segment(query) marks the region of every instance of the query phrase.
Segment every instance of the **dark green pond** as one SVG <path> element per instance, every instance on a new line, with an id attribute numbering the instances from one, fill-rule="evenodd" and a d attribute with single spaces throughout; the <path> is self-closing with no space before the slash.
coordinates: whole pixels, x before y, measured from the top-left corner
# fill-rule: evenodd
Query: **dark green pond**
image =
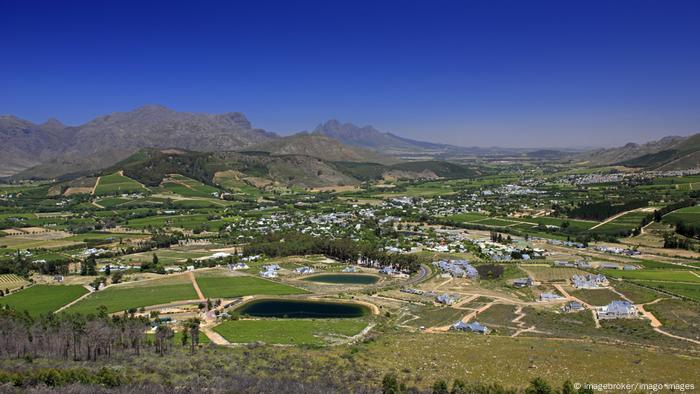
<path id="1" fill-rule="evenodd" d="M 372 284 L 376 283 L 379 279 L 376 275 L 360 274 L 321 274 L 319 275 L 311 276 L 304 279 L 304 280 L 313 282 L 337 284 Z"/>
<path id="2" fill-rule="evenodd" d="M 258 317 L 297 318 L 350 318 L 361 317 L 370 313 L 370 309 L 361 304 L 339 303 L 328 301 L 291 300 L 281 299 L 268 299 L 264 300 L 253 301 L 243 305 L 236 311 L 242 315 L 246 315 Z"/>

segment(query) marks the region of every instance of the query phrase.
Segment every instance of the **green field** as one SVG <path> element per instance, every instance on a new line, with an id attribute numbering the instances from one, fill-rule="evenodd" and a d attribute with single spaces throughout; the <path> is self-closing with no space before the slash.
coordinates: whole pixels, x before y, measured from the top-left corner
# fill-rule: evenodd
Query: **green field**
<path id="1" fill-rule="evenodd" d="M 603 271 L 606 276 L 627 279 L 642 280 L 659 281 L 682 282 L 691 282 L 700 284 L 700 276 L 694 275 L 691 271 L 671 270 L 611 270 L 607 269 Z"/>
<path id="2" fill-rule="evenodd" d="M 118 173 L 113 174 L 107 175 L 100 177 L 99 182 L 95 190 L 95 195 L 99 196 L 119 194 L 130 193 L 137 193 L 147 191 L 141 184 L 134 180 Z"/>
<path id="3" fill-rule="evenodd" d="M 247 320 L 227 321 L 215 327 L 214 330 L 232 343 L 248 343 L 260 341 L 267 343 L 281 344 L 310 345 L 321 345 L 334 340 L 343 339 L 358 334 L 366 327 L 367 323 L 359 319 L 321 319 L 317 320 L 307 319 L 266 319 L 264 320 Z"/>
<path id="4" fill-rule="evenodd" d="M 219 191 L 217 188 L 207 185 L 193 179 L 178 174 L 174 174 L 163 182 L 162 186 L 165 190 L 184 197 L 212 197 L 212 193 L 215 193 Z"/>
<path id="5" fill-rule="evenodd" d="M 249 276 L 228 276 L 218 275 L 214 273 L 202 273 L 196 275 L 198 285 L 206 297 L 211 298 L 231 298 L 252 295 L 275 295 L 302 294 L 307 293 L 307 291 L 268 280 Z"/>
<path id="6" fill-rule="evenodd" d="M 675 224 L 681 221 L 687 224 L 696 225 L 696 226 L 700 225 L 700 206 L 695 206 L 693 207 L 688 207 L 677 210 L 672 212 L 668 214 L 663 217 L 663 222 L 670 224 Z"/>
<path id="7" fill-rule="evenodd" d="M 108 313 L 124 311 L 129 309 L 184 300 L 197 300 L 197 295 L 187 275 L 176 275 L 161 279 L 144 281 L 135 283 L 109 287 L 103 290 L 96 292 L 72 306 L 67 311 L 86 313 L 95 312 L 99 306 L 106 306 Z"/>
<path id="8" fill-rule="evenodd" d="M 665 291 L 675 294 L 693 299 L 700 302 L 700 284 L 691 284 L 683 283 L 665 282 L 641 281 L 637 283 L 639 283 L 642 285 L 651 287 Z"/>
<path id="9" fill-rule="evenodd" d="M 36 315 L 54 312 L 55 311 L 78 298 L 89 291 L 82 286 L 76 285 L 36 285 L 23 290 L 0 299 L 0 304 L 4 304 L 9 305 L 19 311 L 27 311 L 32 315 Z"/>
<path id="10" fill-rule="evenodd" d="M 593 231 L 597 232 L 616 231 L 631 230 L 639 226 L 643 218 L 647 216 L 650 212 L 634 211 L 633 212 L 629 212 L 593 230 Z"/>

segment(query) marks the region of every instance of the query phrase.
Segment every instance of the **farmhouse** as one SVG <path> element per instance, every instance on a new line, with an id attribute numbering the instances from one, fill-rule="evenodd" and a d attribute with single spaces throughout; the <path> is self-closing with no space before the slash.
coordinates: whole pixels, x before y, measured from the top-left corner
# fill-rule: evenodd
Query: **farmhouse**
<path id="1" fill-rule="evenodd" d="M 571 281 L 574 288 L 581 289 L 596 289 L 604 287 L 608 285 L 608 280 L 604 275 L 600 274 L 592 274 L 578 275 L 573 275 Z"/>
<path id="2" fill-rule="evenodd" d="M 315 271 L 313 268 L 305 266 L 301 267 L 299 267 L 295 269 L 295 272 L 301 274 L 311 274 L 315 272 Z"/>
<path id="3" fill-rule="evenodd" d="M 474 332 L 483 334 L 487 334 L 491 331 L 487 327 L 477 322 L 467 323 L 461 321 L 457 321 L 451 328 L 452 330 L 459 331 L 463 331 Z"/>
<path id="4" fill-rule="evenodd" d="M 581 311 L 585 309 L 584 305 L 579 302 L 575 301 L 571 301 L 562 307 L 562 311 L 565 312 L 577 312 Z"/>
<path id="5" fill-rule="evenodd" d="M 238 270 L 244 270 L 249 268 L 249 267 L 246 263 L 240 262 L 238 263 L 232 264 L 228 264 L 228 269 L 233 271 Z"/>
<path id="6" fill-rule="evenodd" d="M 632 303 L 625 301 L 616 300 L 605 306 L 598 308 L 597 313 L 598 319 L 609 319 L 632 318 L 636 318 L 638 315 L 636 307 Z"/>
<path id="7" fill-rule="evenodd" d="M 452 305 L 456 302 L 456 298 L 453 296 L 449 294 L 444 294 L 436 297 L 437 302 L 438 302 L 445 305 Z"/>

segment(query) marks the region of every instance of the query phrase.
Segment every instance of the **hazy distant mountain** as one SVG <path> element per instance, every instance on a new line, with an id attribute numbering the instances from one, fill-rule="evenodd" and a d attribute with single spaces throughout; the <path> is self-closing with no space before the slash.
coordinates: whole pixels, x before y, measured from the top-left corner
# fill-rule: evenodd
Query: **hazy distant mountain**
<path id="1" fill-rule="evenodd" d="M 351 123 L 342 123 L 337 120 L 333 119 L 319 125 L 314 129 L 313 133 L 327 136 L 338 140 L 345 144 L 383 152 L 390 154 L 399 154 L 405 152 L 415 152 L 428 151 L 439 152 L 468 150 L 469 148 L 460 147 L 446 144 L 439 144 L 414 140 L 397 136 L 391 133 L 381 132 L 370 126 L 359 127 Z"/>
<path id="2" fill-rule="evenodd" d="M 72 138 L 73 130 L 53 119 L 43 124 L 38 125 L 12 116 L 0 116 L 0 176 L 7 176 L 55 157 L 66 147 L 66 143 Z"/>
<path id="3" fill-rule="evenodd" d="M 253 127 L 242 113 L 230 113 L 215 115 L 174 111 L 161 106 L 148 105 L 129 112 L 121 112 L 99 117 L 83 125 L 75 127 L 64 127 L 53 122 L 42 125 L 37 125 L 11 117 L 0 123 L 0 138 L 7 139 L 0 164 L 6 175 L 39 165 L 27 171 L 27 175 L 50 177 L 77 171 L 105 168 L 145 147 L 163 148 L 172 147 L 201 151 L 237 150 L 277 138 L 277 135 Z"/>
<path id="4" fill-rule="evenodd" d="M 643 144 L 629 143 L 621 147 L 589 151 L 575 156 L 575 161 L 595 165 L 621 165 L 651 169 L 668 170 L 694 168 L 700 166 L 700 133 L 688 137 L 672 136 L 665 137 L 659 140 Z"/>
<path id="5" fill-rule="evenodd" d="M 330 161 L 364 162 L 386 164 L 398 163 L 397 159 L 382 155 L 377 152 L 367 149 L 342 143 L 336 139 L 328 137 L 324 135 L 304 133 L 299 133 L 288 137 L 280 138 L 250 147 L 249 149 L 267 152 L 277 155 L 303 155 L 315 157 Z"/>

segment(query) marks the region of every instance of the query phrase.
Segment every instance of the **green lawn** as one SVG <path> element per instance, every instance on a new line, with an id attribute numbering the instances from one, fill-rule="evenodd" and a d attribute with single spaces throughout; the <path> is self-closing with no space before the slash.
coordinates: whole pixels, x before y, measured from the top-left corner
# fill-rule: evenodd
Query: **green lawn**
<path id="1" fill-rule="evenodd" d="M 267 319 L 263 320 L 247 320 L 227 321 L 215 327 L 214 330 L 232 343 L 249 343 L 259 341 L 277 344 L 297 344 L 322 345 L 335 338 L 340 339 L 358 334 L 366 327 L 367 323 L 360 319 L 321 319 L 317 320 L 309 319 Z"/>
<path id="2" fill-rule="evenodd" d="M 19 311 L 27 311 L 32 315 L 38 315 L 53 312 L 83 295 L 89 291 L 82 286 L 76 285 L 36 285 L 5 297 L 0 298 L 0 304 L 4 304 L 9 305 Z"/>
<path id="3" fill-rule="evenodd" d="M 275 282 L 269 280 L 247 276 L 213 276 L 210 274 L 197 274 L 196 278 L 200 288 L 206 297 L 211 298 L 230 298 L 251 295 L 276 295 L 299 294 L 307 293 L 307 291 Z"/>
<path id="4" fill-rule="evenodd" d="M 95 312 L 98 307 L 103 306 L 107 307 L 108 313 L 118 312 L 138 307 L 162 304 L 183 300 L 197 300 L 197 295 L 189 279 L 184 275 L 178 275 L 171 278 L 145 281 L 125 285 L 109 287 L 93 294 L 77 303 L 67 310 L 71 312 L 79 312 L 84 313 Z"/>

